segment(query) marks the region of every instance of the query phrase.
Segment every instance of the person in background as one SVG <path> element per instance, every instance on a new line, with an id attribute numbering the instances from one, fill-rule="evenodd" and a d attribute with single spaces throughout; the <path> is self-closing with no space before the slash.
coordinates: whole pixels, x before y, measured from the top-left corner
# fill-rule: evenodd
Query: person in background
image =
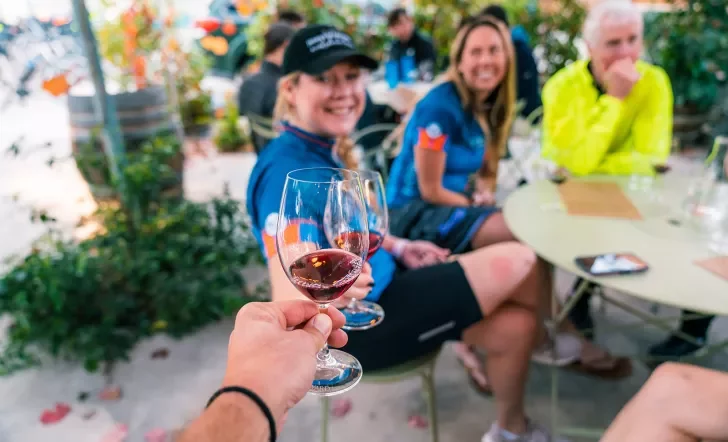
<path id="1" fill-rule="evenodd" d="M 596 174 L 608 175 L 655 174 L 653 165 L 666 163 L 671 149 L 673 97 L 669 78 L 661 68 L 639 60 L 643 47 L 643 19 L 639 8 L 628 0 L 603 1 L 590 9 L 584 24 L 583 33 L 591 59 L 573 63 L 555 74 L 545 85 L 542 96 L 544 104 L 543 155 L 576 176 Z M 594 325 L 588 303 L 597 285 L 591 284 L 570 313 L 570 320 L 591 339 Z M 692 353 L 701 347 L 673 336 L 650 349 L 651 355 L 664 358 L 678 358 Z M 697 340 L 703 342 L 713 317 L 703 317 L 693 320 L 683 320 L 679 329 Z"/>
<path id="2" fill-rule="evenodd" d="M 412 240 L 430 241 L 457 254 L 516 240 L 495 204 L 494 196 L 498 164 L 505 151 L 515 108 L 515 69 L 510 33 L 504 23 L 486 16 L 469 20 L 460 28 L 450 50 L 450 65 L 438 84 L 417 103 L 406 124 L 400 153 L 394 162 L 387 185 L 387 194 L 390 211 L 390 231 L 394 235 Z M 563 366 L 573 364 L 573 368 L 601 377 L 619 378 L 629 375 L 632 367 L 627 359 L 615 358 L 595 345 L 584 340 L 573 330 L 555 336 L 557 351 L 555 364 Z M 457 351 L 475 387 L 483 393 L 488 393 L 488 382 L 476 353 L 458 345 Z M 545 339 L 532 356 L 539 362 L 552 363 L 549 341 Z M 541 298 L 545 304 L 551 297 L 550 281 L 543 281 Z M 546 264 L 540 261 L 536 264 L 545 270 Z"/>
<path id="3" fill-rule="evenodd" d="M 306 26 L 306 21 L 303 15 L 296 11 L 291 9 L 285 9 L 278 11 L 277 16 L 278 22 L 286 23 L 291 26 L 295 29 L 298 30 Z"/>
<path id="4" fill-rule="evenodd" d="M 293 27 L 285 23 L 273 23 L 264 36 L 263 60 L 258 72 L 244 80 L 239 90 L 238 99 L 239 114 L 253 120 L 258 119 L 271 120 L 277 96 L 277 85 L 282 75 L 281 70 L 283 55 L 288 44 L 295 31 Z M 254 132 L 252 136 L 252 143 L 258 154 L 270 140 L 265 137 Z"/>
<path id="5" fill-rule="evenodd" d="M 519 113 L 523 118 L 527 118 L 542 106 L 538 68 L 531 48 L 528 42 L 526 33 L 520 26 L 516 26 L 511 29 L 511 36 L 514 48 L 516 62 L 517 78 L 516 88 L 518 100 L 524 104 Z M 491 16 L 501 21 L 509 27 L 509 23 L 505 9 L 500 4 L 491 4 L 483 9 L 480 13 L 481 16 Z M 538 117 L 535 121 L 539 121 Z"/>
<path id="6" fill-rule="evenodd" d="M 387 27 L 390 34 L 395 38 L 388 55 L 389 59 L 400 61 L 407 54 L 414 56 L 415 67 L 418 71 L 419 80 L 426 81 L 431 81 L 434 77 L 436 58 L 436 53 L 431 40 L 421 34 L 416 28 L 413 20 L 408 14 L 405 8 L 396 8 L 389 13 L 387 19 Z M 399 77 L 403 78 L 407 73 L 400 71 Z"/>
<path id="7" fill-rule="evenodd" d="M 378 302 L 386 313 L 386 320 L 372 329 L 351 334 L 344 349 L 361 361 L 364 372 L 394 367 L 437 351 L 446 342 L 461 339 L 488 352 L 487 366 L 497 409 L 496 420 L 483 441 L 555 442 L 545 430 L 526 417 L 525 410 L 525 386 L 532 349 L 541 336 L 537 318 L 544 274 L 532 250 L 515 242 L 505 242 L 448 259 L 449 252 L 427 241 L 408 241 L 388 234 L 381 247 L 372 257 L 352 286 L 335 304 L 339 306 L 347 305 L 350 298 L 363 298 Z M 287 174 L 296 169 L 316 167 L 358 169 L 349 138 L 362 114 L 365 104 L 366 70 L 376 69 L 377 62 L 357 50 L 350 36 L 330 26 L 310 25 L 295 34 L 285 54 L 275 115 L 282 132 L 260 155 L 250 177 L 246 202 L 253 226 L 252 230 L 267 260 L 273 300 L 294 299 L 304 296 L 291 284 L 277 255 L 275 227 Z M 291 230 L 291 236 L 301 233 Z"/>

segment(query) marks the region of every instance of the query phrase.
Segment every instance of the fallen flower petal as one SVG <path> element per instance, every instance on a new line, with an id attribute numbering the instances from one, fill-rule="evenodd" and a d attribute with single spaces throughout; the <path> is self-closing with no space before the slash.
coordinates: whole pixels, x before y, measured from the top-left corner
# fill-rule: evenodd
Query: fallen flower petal
<path id="1" fill-rule="evenodd" d="M 57 403 L 55 408 L 56 412 L 63 415 L 64 416 L 68 414 L 71 410 L 71 406 L 65 403 Z"/>
<path id="2" fill-rule="evenodd" d="M 40 417 L 40 422 L 45 425 L 47 425 L 59 422 L 61 418 L 57 412 L 53 410 L 49 410 L 45 409 L 42 413 Z"/>
<path id="3" fill-rule="evenodd" d="M 108 401 L 112 401 L 120 399 L 122 395 L 121 388 L 118 386 L 108 386 L 101 391 L 99 395 L 100 399 Z"/>
<path id="4" fill-rule="evenodd" d="M 408 422 L 409 427 L 412 428 L 421 429 L 429 427 L 427 419 L 420 415 L 413 415 L 409 417 Z"/>
<path id="5" fill-rule="evenodd" d="M 156 428 L 147 432 L 144 437 L 146 442 L 165 442 L 167 439 L 167 434 L 165 430 L 160 428 Z"/>
<path id="6" fill-rule="evenodd" d="M 336 418 L 340 418 L 345 416 L 351 411 L 352 407 L 352 400 L 345 398 L 341 398 L 343 399 L 338 399 L 334 400 L 332 404 L 331 415 Z"/>
<path id="7" fill-rule="evenodd" d="M 123 424 L 117 424 L 114 428 L 104 435 L 101 442 L 123 442 L 126 440 L 128 433 L 128 429 L 127 425 Z"/>

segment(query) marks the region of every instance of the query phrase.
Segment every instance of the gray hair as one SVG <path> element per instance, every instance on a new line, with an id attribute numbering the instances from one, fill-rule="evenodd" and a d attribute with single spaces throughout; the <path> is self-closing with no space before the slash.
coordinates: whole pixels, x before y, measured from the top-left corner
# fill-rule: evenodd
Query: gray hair
<path id="1" fill-rule="evenodd" d="M 597 43 L 600 36 L 600 27 L 604 21 L 615 21 L 623 23 L 625 22 L 634 21 L 642 25 L 643 23 L 642 13 L 638 6 L 634 4 L 631 0 L 602 0 L 590 8 L 583 26 L 583 37 L 588 44 L 593 44 Z"/>

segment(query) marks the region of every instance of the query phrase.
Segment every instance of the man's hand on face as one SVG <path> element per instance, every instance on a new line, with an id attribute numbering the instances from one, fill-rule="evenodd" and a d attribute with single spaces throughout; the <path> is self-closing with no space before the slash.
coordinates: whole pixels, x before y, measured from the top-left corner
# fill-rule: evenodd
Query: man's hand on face
<path id="1" fill-rule="evenodd" d="M 243 307 L 237 315 L 234 329 L 230 337 L 226 373 L 222 385 L 229 386 L 236 385 L 250 389 L 261 397 L 274 415 L 278 428 L 282 426 L 288 411 L 306 395 L 314 379 L 316 368 L 316 354 L 327 341 L 333 347 L 340 347 L 346 344 L 348 337 L 340 328 L 345 322 L 344 315 L 331 305 L 326 314 L 319 314 L 318 306 L 310 301 L 296 300 L 280 302 L 250 303 Z"/>
<path id="2" fill-rule="evenodd" d="M 625 58 L 614 62 L 605 73 L 605 78 L 607 93 L 610 95 L 620 99 L 624 99 L 628 96 L 636 82 L 640 79 L 640 75 L 635 66 L 634 62 L 631 59 Z"/>

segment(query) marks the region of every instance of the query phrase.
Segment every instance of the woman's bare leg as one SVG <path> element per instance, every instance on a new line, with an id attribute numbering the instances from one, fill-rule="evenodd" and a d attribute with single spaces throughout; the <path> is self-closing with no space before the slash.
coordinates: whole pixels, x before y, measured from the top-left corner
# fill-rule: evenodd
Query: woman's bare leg
<path id="1" fill-rule="evenodd" d="M 475 294 L 485 319 L 466 330 L 463 337 L 465 343 L 485 349 L 488 354 L 486 370 L 496 400 L 499 427 L 520 434 L 526 430 L 524 392 L 530 357 L 539 330 L 538 319 L 540 295 L 538 287 L 542 281 L 535 256 L 531 250 L 519 243 L 509 242 L 499 244 L 460 256 L 458 260 Z"/>
<path id="2" fill-rule="evenodd" d="M 503 214 L 498 212 L 489 216 L 472 238 L 471 243 L 471 247 L 475 250 L 484 247 L 503 242 L 516 241 L 516 240 L 506 223 Z"/>
<path id="3" fill-rule="evenodd" d="M 728 441 L 728 374 L 693 366 L 666 362 L 658 367 L 640 391 L 622 410 L 602 438 L 600 442 L 641 442 L 648 441 L 671 442 L 697 442 L 703 440 Z"/>

